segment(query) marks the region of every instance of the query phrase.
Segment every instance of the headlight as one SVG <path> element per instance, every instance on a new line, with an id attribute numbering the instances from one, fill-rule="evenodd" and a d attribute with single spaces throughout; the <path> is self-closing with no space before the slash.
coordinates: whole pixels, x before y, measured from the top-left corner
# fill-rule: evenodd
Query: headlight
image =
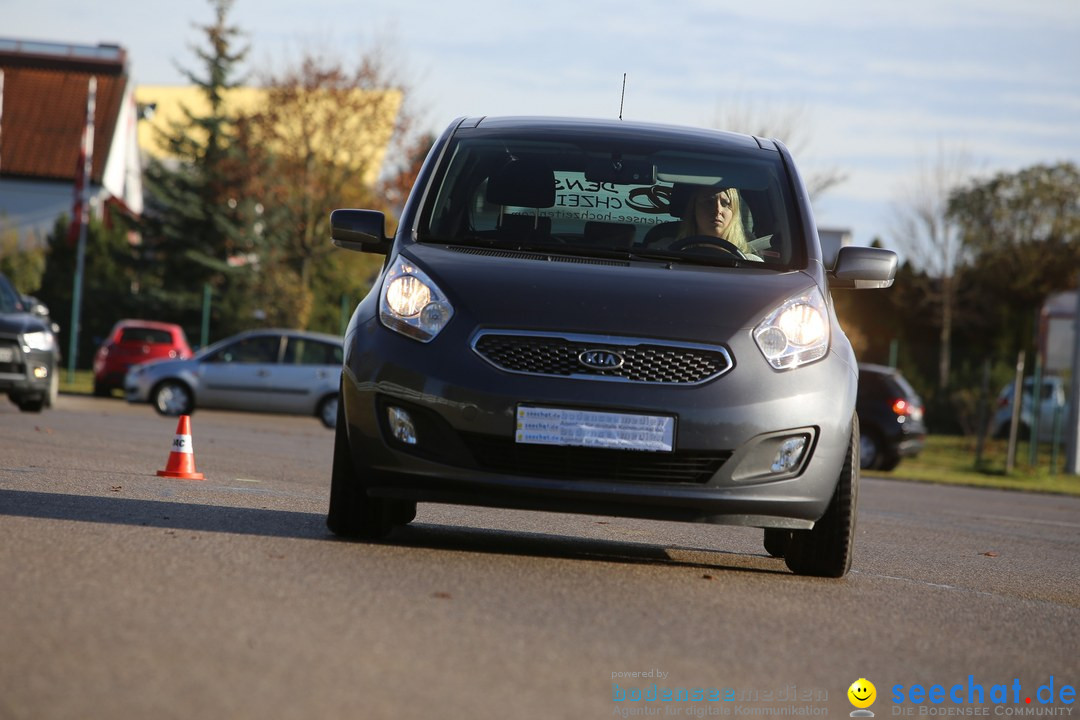
<path id="1" fill-rule="evenodd" d="M 387 328 L 426 343 L 433 339 L 449 322 L 453 314 L 453 309 L 437 285 L 421 270 L 413 264 L 399 257 L 384 278 L 380 296 L 379 318 Z"/>
<path id="2" fill-rule="evenodd" d="M 827 308 L 823 297 L 817 287 L 807 292 L 791 298 L 773 311 L 754 329 L 753 335 L 762 353 L 773 368 L 780 370 L 793 368 L 818 360 L 828 352 L 830 333 Z"/>
<path id="3" fill-rule="evenodd" d="M 54 337 L 52 333 L 47 331 L 39 331 L 22 335 L 23 346 L 28 350 L 35 350 L 47 352 L 53 350 L 55 343 Z"/>

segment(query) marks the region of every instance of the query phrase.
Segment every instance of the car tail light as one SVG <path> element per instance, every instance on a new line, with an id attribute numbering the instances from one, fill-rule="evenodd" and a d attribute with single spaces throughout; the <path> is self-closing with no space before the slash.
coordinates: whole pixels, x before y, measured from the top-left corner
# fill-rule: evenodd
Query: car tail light
<path id="1" fill-rule="evenodd" d="M 903 398 L 897 398 L 892 402 L 891 409 L 897 417 L 898 422 L 903 422 L 909 417 L 916 422 L 922 420 L 923 411 L 922 407 L 912 403 Z"/>

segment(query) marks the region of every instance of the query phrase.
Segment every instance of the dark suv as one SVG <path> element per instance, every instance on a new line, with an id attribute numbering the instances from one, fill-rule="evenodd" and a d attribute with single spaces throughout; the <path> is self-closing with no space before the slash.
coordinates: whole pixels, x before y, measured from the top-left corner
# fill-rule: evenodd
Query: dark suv
<path id="1" fill-rule="evenodd" d="M 59 354 L 57 343 L 49 322 L 30 312 L 23 299 L 14 289 L 6 277 L 0 274 L 0 393 L 5 393 L 22 411 L 39 412 L 44 407 L 51 406 L 57 394 Z"/>
<path id="2" fill-rule="evenodd" d="M 859 365 L 859 379 L 857 408 L 861 429 L 860 448 L 862 469 L 893 470 L 899 463 L 902 457 L 915 457 L 924 448 L 926 431 L 923 419 L 923 402 L 899 370 L 885 366 L 864 363 Z"/>

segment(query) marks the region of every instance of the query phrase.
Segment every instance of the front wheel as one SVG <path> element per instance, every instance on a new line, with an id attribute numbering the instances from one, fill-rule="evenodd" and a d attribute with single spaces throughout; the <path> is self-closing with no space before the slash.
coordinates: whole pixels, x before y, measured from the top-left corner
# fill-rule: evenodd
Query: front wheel
<path id="1" fill-rule="evenodd" d="M 28 398 L 20 398 L 14 401 L 20 411 L 25 412 L 37 413 L 41 412 L 46 403 L 46 396 L 33 396 Z"/>
<path id="2" fill-rule="evenodd" d="M 55 367 L 54 368 L 50 380 L 48 392 L 45 399 L 45 407 L 51 408 L 55 406 L 57 400 L 59 395 L 59 376 Z"/>
<path id="3" fill-rule="evenodd" d="M 860 469 L 875 469 L 881 459 L 882 445 L 875 433 L 868 430 L 860 435 Z"/>
<path id="4" fill-rule="evenodd" d="M 333 429 L 336 427 L 338 414 L 339 396 L 335 394 L 325 398 L 320 402 L 316 413 L 322 423 L 326 428 Z"/>
<path id="5" fill-rule="evenodd" d="M 177 416 L 190 414 L 194 405 L 191 390 L 183 383 L 176 380 L 167 380 L 158 385 L 152 392 L 151 401 L 158 413 L 167 416 Z"/>
<path id="6" fill-rule="evenodd" d="M 334 450 L 332 464 L 330 498 L 327 525 L 331 532 L 342 537 L 371 540 L 383 538 L 397 525 L 407 524 L 415 518 L 416 502 L 398 501 L 368 496 L 363 483 L 362 471 L 356 467 L 349 442 L 343 404 L 338 400 L 336 407 Z"/>
<path id="7" fill-rule="evenodd" d="M 852 420 L 852 430 L 846 457 L 833 496 L 825 513 L 812 530 L 794 530 L 785 554 L 785 563 L 795 574 L 837 578 L 844 576 L 851 567 L 856 519 L 860 461 L 859 457 L 860 439 L 858 417 L 854 416 Z"/>
<path id="8" fill-rule="evenodd" d="M 770 556 L 778 558 L 783 558 L 787 552 L 787 548 L 793 531 L 773 528 L 765 528 L 763 544 L 766 551 Z"/>

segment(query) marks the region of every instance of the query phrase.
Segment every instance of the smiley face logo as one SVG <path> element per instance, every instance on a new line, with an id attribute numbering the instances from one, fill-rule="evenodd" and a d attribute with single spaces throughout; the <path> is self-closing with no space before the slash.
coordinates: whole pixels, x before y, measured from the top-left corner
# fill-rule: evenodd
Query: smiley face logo
<path id="1" fill-rule="evenodd" d="M 876 688 L 872 683 L 864 678 L 860 678 L 850 686 L 847 693 L 849 700 L 854 707 L 862 709 L 867 708 L 875 702 L 876 698 Z"/>

